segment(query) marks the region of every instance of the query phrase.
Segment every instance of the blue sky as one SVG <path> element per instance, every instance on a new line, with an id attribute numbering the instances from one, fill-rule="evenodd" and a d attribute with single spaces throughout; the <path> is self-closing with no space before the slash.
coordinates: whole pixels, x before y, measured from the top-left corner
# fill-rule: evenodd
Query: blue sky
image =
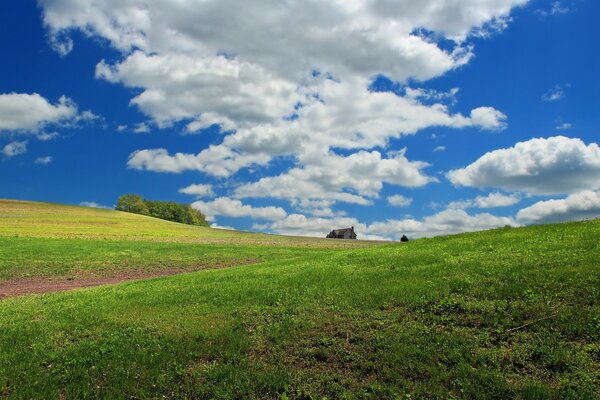
<path id="1" fill-rule="evenodd" d="M 591 0 L 555 1 L 500 0 L 488 1 L 402 1 L 311 2 L 157 1 L 44 0 L 0 3 L 0 77 L 0 197 L 77 204 L 113 205 L 120 194 L 134 192 L 148 198 L 192 203 L 209 217 L 214 225 L 246 230 L 320 236 L 335 228 L 354 225 L 361 238 L 419 237 L 491 228 L 600 217 L 600 163 L 599 132 L 600 54 L 598 48 L 600 4 Z"/>

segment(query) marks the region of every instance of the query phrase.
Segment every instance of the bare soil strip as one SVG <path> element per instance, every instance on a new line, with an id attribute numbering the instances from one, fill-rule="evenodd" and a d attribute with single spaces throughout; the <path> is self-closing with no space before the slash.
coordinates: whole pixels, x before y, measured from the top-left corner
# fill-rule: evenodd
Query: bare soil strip
<path id="1" fill-rule="evenodd" d="M 66 291 L 70 290 L 131 281 L 195 272 L 201 270 L 225 268 L 240 265 L 242 264 L 214 264 L 212 265 L 200 265 L 194 268 L 180 269 L 182 268 L 170 268 L 150 270 L 131 270 L 119 272 L 112 271 L 103 276 L 95 275 L 92 273 L 80 273 L 76 276 L 40 277 L 22 278 L 12 279 L 0 282 L 0 300 L 11 297 L 21 296 L 32 294 Z M 241 265 L 248 265 L 247 262 Z"/>

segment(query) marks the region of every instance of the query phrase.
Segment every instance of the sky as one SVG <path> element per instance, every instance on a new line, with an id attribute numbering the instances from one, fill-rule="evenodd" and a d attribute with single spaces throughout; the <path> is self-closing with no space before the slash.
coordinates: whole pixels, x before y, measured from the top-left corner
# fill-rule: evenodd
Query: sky
<path id="1" fill-rule="evenodd" d="M 360 239 L 415 238 L 494 228 L 587 219 L 600 217 L 600 94 L 599 2 L 592 0 L 304 0 L 153 0 L 27 0 L 0 4 L 0 197 L 112 208 L 121 194 L 136 193 L 148 199 L 190 203 L 206 215 L 212 226 L 279 234 L 325 236 L 330 230 L 354 226 Z"/>

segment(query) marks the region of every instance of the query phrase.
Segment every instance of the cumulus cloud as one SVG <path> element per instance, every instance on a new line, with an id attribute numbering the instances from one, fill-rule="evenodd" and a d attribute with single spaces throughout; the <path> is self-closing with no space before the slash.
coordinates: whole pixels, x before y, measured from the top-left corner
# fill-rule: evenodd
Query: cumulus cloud
<path id="1" fill-rule="evenodd" d="M 229 230 L 236 230 L 236 229 L 230 226 L 222 226 L 215 223 L 213 223 L 209 226 L 214 229 Z"/>
<path id="2" fill-rule="evenodd" d="M 527 4 L 527 0 L 462 1 L 412 0 L 305 1 L 274 3 L 268 1 L 210 0 L 155 1 L 148 5 L 135 0 L 39 0 L 51 40 L 64 44 L 61 54 L 73 47 L 66 41 L 73 30 L 101 38 L 123 54 L 118 60 L 99 60 L 95 72 L 97 78 L 136 89 L 132 103 L 160 128 L 182 123 L 186 133 L 196 133 L 217 124 L 224 133 L 222 143 L 174 154 L 163 148 L 140 149 L 131 154 L 126 165 L 133 169 L 174 173 L 192 170 L 219 177 L 229 177 L 243 168 L 266 166 L 277 157 L 296 163 L 289 171 L 240 187 L 234 193 L 238 197 L 274 196 L 295 202 L 327 200 L 369 204 L 385 184 L 419 187 L 433 180 L 421 171 L 426 164 L 401 157 L 382 156 L 379 148 L 385 148 L 391 140 L 431 127 L 472 128 L 496 131 L 506 127 L 506 115 L 491 107 L 477 107 L 465 114 L 452 112 L 444 102 L 454 102 L 458 88 L 445 93 L 427 89 L 407 89 L 405 95 L 369 90 L 374 76 L 382 75 L 401 85 L 433 79 L 469 63 L 475 52 L 468 39 L 485 31 L 503 29 L 513 8 Z M 305 209 L 332 216 L 331 206 Z M 351 174 L 334 163 L 338 161 L 350 166 Z"/>
<path id="3" fill-rule="evenodd" d="M 413 200 L 414 199 L 410 198 L 400 195 L 392 195 L 387 198 L 387 201 L 389 205 L 401 207 L 407 207 L 411 205 Z"/>
<path id="4" fill-rule="evenodd" d="M 47 124 L 63 122 L 73 118 L 77 115 L 77 107 L 69 98 L 62 96 L 57 103 L 53 104 L 37 93 L 30 94 L 18 93 L 11 93 L 7 94 L 0 94 L 0 131 L 27 131 L 34 132 L 40 129 Z"/>
<path id="5" fill-rule="evenodd" d="M 596 191 L 590 191 L 588 190 L 573 194 L 564 199 L 556 199 L 538 202 L 529 207 L 520 210 L 517 215 L 517 219 L 522 223 L 531 224 L 554 223 L 559 222 L 600 218 L 600 193 Z"/>
<path id="6" fill-rule="evenodd" d="M 429 165 L 423 162 L 409 161 L 402 152 L 390 158 L 385 158 L 377 151 L 369 152 L 361 151 L 345 157 L 332 153 L 321 155 L 317 155 L 310 165 L 303 168 L 294 168 L 278 176 L 263 178 L 256 182 L 245 184 L 235 189 L 235 196 L 240 198 L 251 197 L 272 197 L 299 201 L 303 199 L 333 200 L 364 205 L 372 204 L 370 199 L 377 196 L 384 183 L 413 187 L 422 186 L 435 180 L 420 171 Z"/>
<path id="7" fill-rule="evenodd" d="M 354 227 L 359 239 L 372 240 L 398 240 L 404 235 L 413 238 L 428 237 L 492 229 L 508 225 L 516 227 L 520 224 L 514 218 L 496 216 L 488 213 L 470 214 L 463 210 L 457 209 L 447 209 L 436 214 L 419 219 L 408 218 L 402 219 L 393 219 L 365 224 L 355 218 L 344 216 L 330 218 L 310 217 L 300 214 L 291 214 L 282 219 L 266 224 L 255 224 L 252 229 L 265 230 L 278 234 L 323 237 L 333 229 L 350 227 Z"/>
<path id="8" fill-rule="evenodd" d="M 51 156 L 45 156 L 41 157 L 38 157 L 34 162 L 35 164 L 42 165 L 46 165 L 50 164 L 53 160 L 53 157 Z"/>
<path id="9" fill-rule="evenodd" d="M 309 214 L 316 217 L 339 217 L 347 215 L 344 211 L 334 211 L 331 207 L 335 204 L 335 200 L 325 200 L 321 199 L 317 200 L 307 199 L 292 199 L 291 202 L 292 206 L 298 211 L 304 214 Z"/>
<path id="10" fill-rule="evenodd" d="M 15 141 L 5 145 L 3 148 L 3 154 L 4 156 L 9 158 L 20 155 L 25 154 L 27 151 L 27 147 L 28 141 Z"/>
<path id="11" fill-rule="evenodd" d="M 481 127 L 482 129 L 495 130 L 501 130 L 505 129 L 507 125 L 505 121 L 507 119 L 506 115 L 499 111 L 491 107 L 480 107 L 471 111 L 471 123 L 472 125 Z"/>
<path id="12" fill-rule="evenodd" d="M 121 83 L 129 87 L 145 89 L 131 101 L 160 126 L 169 126 L 176 121 L 188 119 L 187 131 L 191 133 L 215 125 L 222 125 L 225 131 L 259 123 L 275 121 L 293 109 L 294 104 L 301 100 L 300 94 L 296 93 L 297 85 L 287 80 L 276 78 L 259 66 L 220 56 L 196 58 L 186 54 L 147 55 L 137 50 L 118 65 L 110 66 L 103 61 L 96 67 L 96 77 Z"/>
<path id="13" fill-rule="evenodd" d="M 208 184 L 193 184 L 183 188 L 179 189 L 179 193 L 191 195 L 199 197 L 210 197 L 214 196 L 214 191 L 213 193 L 212 185 Z"/>
<path id="14" fill-rule="evenodd" d="M 72 29 L 79 29 L 88 34 L 105 38 L 116 48 L 126 52 L 137 48 L 147 54 L 174 52 L 202 57 L 223 54 L 250 61 L 282 76 L 298 77 L 304 75 L 308 69 L 317 68 L 337 75 L 346 72 L 367 76 L 387 71 L 396 80 L 403 80 L 411 76 L 421 80 L 432 78 L 463 64 L 470 58 L 470 52 L 460 47 L 450 50 L 444 50 L 429 38 L 414 34 L 415 30 L 422 28 L 435 32 L 460 44 L 473 30 L 508 15 L 513 7 L 525 4 L 528 0 L 500 0 L 483 2 L 478 0 L 443 2 L 428 0 L 415 3 L 411 0 L 392 1 L 388 0 L 346 2 L 338 1 L 288 2 L 275 7 L 268 1 L 211 0 L 200 2 L 190 0 L 176 1 L 157 1 L 148 6 L 133 0 L 120 1 L 90 0 L 41 0 L 44 22 L 53 37 L 66 37 Z"/>
<path id="15" fill-rule="evenodd" d="M 403 235 L 413 238 L 426 237 L 491 229 L 507 225 L 516 226 L 520 225 L 513 218 L 507 217 L 500 217 L 487 213 L 483 213 L 471 215 L 460 209 L 447 209 L 439 213 L 424 218 L 420 220 L 410 218 L 406 219 L 398 220 L 391 219 L 386 221 L 373 223 L 368 226 L 368 233 L 370 234 L 393 238 L 397 240 Z"/>
<path id="16" fill-rule="evenodd" d="M 348 217 L 326 218 L 321 218 L 307 217 L 301 214 L 291 214 L 286 217 L 271 224 L 260 226 L 256 226 L 253 228 L 262 228 L 278 234 L 298 236 L 306 236 L 325 237 L 332 229 L 347 228 L 354 226 L 355 230 L 359 236 L 358 239 L 367 239 L 369 238 L 365 224 L 360 223 L 357 219 Z"/>
<path id="17" fill-rule="evenodd" d="M 455 185 L 460 186 L 483 187 L 494 187 L 509 191 L 520 191 L 533 195 L 568 194 L 584 190 L 594 190 L 600 188 L 600 148 L 595 142 L 587 145 L 580 139 L 559 136 L 547 138 L 537 138 L 517 143 L 514 147 L 496 150 L 485 154 L 475 162 L 464 168 L 450 171 L 447 175 L 448 179 Z"/>
<path id="18" fill-rule="evenodd" d="M 94 208 L 105 209 L 112 209 L 115 207 L 111 207 L 107 206 L 94 202 L 86 201 L 84 201 L 78 204 L 81 206 Z"/>
<path id="19" fill-rule="evenodd" d="M 470 117 L 449 113 L 445 105 L 437 104 L 426 106 L 410 98 L 401 97 L 389 92 L 373 92 L 368 90 L 366 81 L 360 80 L 341 82 L 325 79 L 319 83 L 318 96 L 307 97 L 307 103 L 295 111 L 295 119 L 280 119 L 275 122 L 255 125 L 226 136 L 221 144 L 213 145 L 197 154 L 178 153 L 172 156 L 164 149 L 154 149 L 142 150 L 132 154 L 128 164 L 131 168 L 165 172 L 179 172 L 187 170 L 197 170 L 220 176 L 228 176 L 249 165 L 265 165 L 274 158 L 280 156 L 296 155 L 301 163 L 310 164 L 315 159 L 314 154 L 322 154 L 333 147 L 352 150 L 386 146 L 389 139 L 414 134 L 420 130 L 433 126 L 444 126 L 454 128 L 476 127 L 495 130 L 503 126 L 503 114 L 487 107 L 473 110 Z"/>
<path id="20" fill-rule="evenodd" d="M 150 130 L 149 126 L 145 123 L 139 123 L 133 128 L 133 132 L 136 133 L 149 133 L 150 131 Z"/>
<path id="21" fill-rule="evenodd" d="M 519 203 L 521 199 L 518 194 L 505 194 L 494 192 L 484 196 L 477 196 L 476 198 L 467 200 L 453 202 L 448 205 L 448 208 L 453 209 L 479 208 L 480 209 L 503 207 L 510 206 Z"/>
<path id="22" fill-rule="evenodd" d="M 249 205 L 245 205 L 239 200 L 224 197 L 220 197 L 210 202 L 198 201 L 192 203 L 192 207 L 202 212 L 206 217 L 207 221 L 214 221 L 215 216 L 238 217 L 249 217 L 254 219 L 273 220 L 279 220 L 285 218 L 287 214 L 284 209 L 277 207 L 253 207 Z"/>

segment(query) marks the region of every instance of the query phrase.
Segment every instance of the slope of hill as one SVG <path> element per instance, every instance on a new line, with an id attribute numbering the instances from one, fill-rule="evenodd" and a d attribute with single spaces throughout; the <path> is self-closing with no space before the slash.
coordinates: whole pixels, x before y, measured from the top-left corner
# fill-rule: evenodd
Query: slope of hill
<path id="1" fill-rule="evenodd" d="M 176 223 L 136 214 L 104 209 L 48 203 L 0 199 L 0 236 L 25 237 L 104 239 L 190 243 L 221 243 L 263 245 L 271 245 L 333 247 L 366 246 L 373 244 L 366 241 L 341 241 L 321 240 L 317 238 L 271 235 L 194 226 Z"/>
<path id="2" fill-rule="evenodd" d="M 180 224 L 135 214 L 110 210 L 55 204 L 0 199 L 0 297 L 22 294 L 59 290 L 201 270 L 253 264 L 263 261 L 276 259 L 281 261 L 302 255 L 323 253 L 333 249 L 370 246 L 381 244 L 376 242 L 327 240 L 315 238 L 280 236 L 216 229 Z"/>
<path id="3" fill-rule="evenodd" d="M 600 221 L 497 230 L 361 248 L 287 247 L 275 244 L 289 239 L 275 238 L 258 246 L 244 244 L 171 242 L 179 233 L 156 240 L 148 227 L 143 241 L 98 240 L 140 236 L 135 227 L 103 220 L 101 210 L 94 221 L 96 228 L 80 227 L 74 222 L 53 221 L 45 231 L 13 213 L 9 223 L 20 230 L 14 238 L 1 220 L 3 239 L 0 258 L 13 257 L 2 268 L 37 274 L 41 264 L 50 276 L 61 268 L 97 270 L 105 259 L 117 268 L 133 259 L 144 265 L 152 253 L 159 264 L 184 264 L 204 255 L 208 259 L 248 257 L 250 265 L 204 271 L 76 291 L 11 298 L 0 301 L 0 398 L 295 398 L 312 399 L 332 398 L 598 399 L 600 395 Z M 67 239 L 45 237 L 50 228 L 58 236 L 68 230 Z M 40 250 L 45 259 L 30 262 Z"/>

